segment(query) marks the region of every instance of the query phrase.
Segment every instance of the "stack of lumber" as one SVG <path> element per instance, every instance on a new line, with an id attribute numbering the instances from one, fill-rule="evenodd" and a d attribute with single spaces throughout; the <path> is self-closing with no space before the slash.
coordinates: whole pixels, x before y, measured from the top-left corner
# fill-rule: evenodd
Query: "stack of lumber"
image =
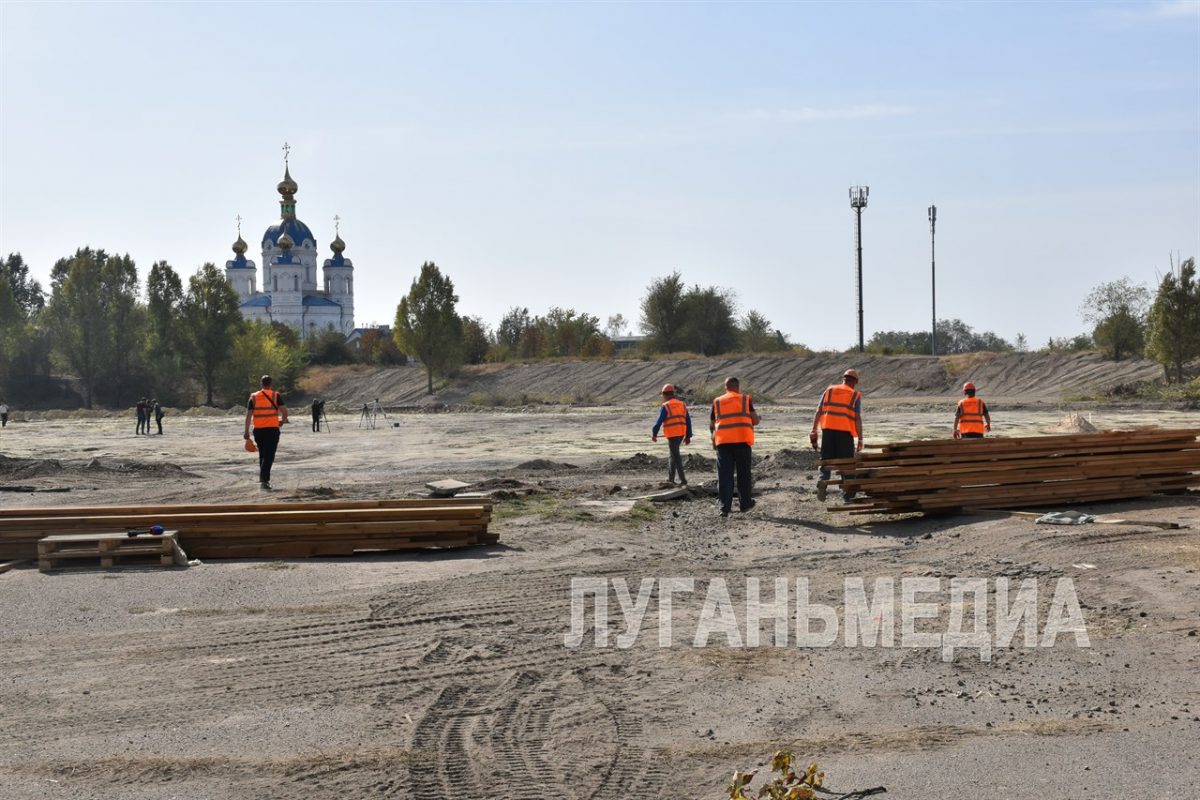
<path id="1" fill-rule="evenodd" d="M 70 566 L 94 566 L 91 562 L 98 562 L 101 568 L 150 564 L 168 566 L 175 564 L 175 552 L 178 546 L 176 531 L 168 531 L 156 536 L 146 535 L 131 538 L 125 533 L 65 534 L 53 535 L 42 538 L 38 543 L 38 569 L 43 572 Z"/>
<path id="2" fill-rule="evenodd" d="M 934 512 L 965 508 L 1007 508 L 1068 505 L 1074 503 L 1127 499 L 1200 486 L 1200 429 L 1154 429 L 1146 430 L 1013 438 L 913 441 L 886 445 L 878 453 L 860 453 L 854 459 L 826 460 L 821 465 L 841 472 L 843 492 L 857 492 L 860 500 L 837 508 L 854 513 L 891 513 Z"/>
<path id="3" fill-rule="evenodd" d="M 30 559 L 38 557 L 37 542 L 46 536 L 62 534 L 105 533 L 158 524 L 177 531 L 179 543 L 192 558 L 288 558 L 349 555 L 358 552 L 463 547 L 498 542 L 498 536 L 487 531 L 493 506 L 486 500 L 435 499 L 335 501 L 257 504 L 219 504 L 154 506 L 33 508 L 5 510 L 0 515 L 0 559 Z"/>

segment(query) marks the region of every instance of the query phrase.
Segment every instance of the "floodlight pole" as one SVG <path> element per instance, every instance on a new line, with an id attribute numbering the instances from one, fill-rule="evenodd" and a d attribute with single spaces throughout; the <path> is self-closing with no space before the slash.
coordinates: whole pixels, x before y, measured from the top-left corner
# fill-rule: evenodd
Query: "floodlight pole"
<path id="1" fill-rule="evenodd" d="M 863 186 L 850 187 L 849 193 L 851 206 L 856 214 L 856 267 L 858 334 L 858 352 L 865 352 L 864 337 L 863 306 L 862 251 L 861 226 L 861 211 L 867 206 L 869 191 L 869 187 Z"/>
<path id="2" fill-rule="evenodd" d="M 932 312 L 931 319 L 931 354 L 937 356 L 936 337 L 936 269 L 935 246 L 935 230 L 937 214 L 936 205 L 931 205 L 928 209 L 928 217 L 930 225 L 931 241 L 931 308 Z"/>

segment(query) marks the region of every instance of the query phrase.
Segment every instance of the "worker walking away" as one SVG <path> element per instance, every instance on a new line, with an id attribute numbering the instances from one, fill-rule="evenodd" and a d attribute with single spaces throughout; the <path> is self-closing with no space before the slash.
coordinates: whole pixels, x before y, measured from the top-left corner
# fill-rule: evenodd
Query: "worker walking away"
<path id="1" fill-rule="evenodd" d="M 159 402 L 155 398 L 152 402 L 154 418 L 157 426 L 157 431 L 158 435 L 163 435 L 162 422 L 163 418 L 165 415 L 165 411 Z"/>
<path id="2" fill-rule="evenodd" d="M 863 427 L 861 413 L 861 393 L 857 389 L 859 375 L 855 369 L 847 369 L 843 374 L 841 384 L 829 386 L 823 394 L 815 415 L 809 441 L 814 449 L 818 448 L 818 429 L 821 433 L 820 454 L 821 460 L 853 458 L 863 445 Z M 831 476 L 830 468 L 822 467 L 819 472 L 817 487 L 817 499 L 824 502 L 827 492 L 827 482 Z M 855 492 L 844 493 L 844 499 L 848 501 L 854 498 Z"/>
<path id="3" fill-rule="evenodd" d="M 265 490 L 270 490 L 271 471 L 280 438 L 280 426 L 288 422 L 288 412 L 281 395 L 272 389 L 272 378 L 268 375 L 263 375 L 260 381 L 261 389 L 250 396 L 247 406 L 244 428 L 244 439 L 250 440 L 252 423 L 254 441 L 257 446 L 259 457 L 259 478 L 261 487 Z"/>
<path id="4" fill-rule="evenodd" d="M 752 495 L 751 455 L 754 442 L 754 427 L 760 423 L 760 417 L 755 410 L 751 396 L 740 393 L 740 381 L 735 377 L 728 377 L 725 382 L 726 392 L 712 402 L 710 417 L 710 430 L 717 456 L 718 483 L 721 515 L 726 516 L 731 512 L 735 472 L 740 511 L 748 511 L 756 505 Z"/>
<path id="5" fill-rule="evenodd" d="M 953 434 L 954 439 L 965 438 L 983 438 L 985 433 L 991 431 L 990 416 L 987 406 L 982 399 L 976 396 L 976 388 L 973 382 L 969 381 L 963 384 L 964 399 L 959 400 L 955 415 Z"/>
<path id="6" fill-rule="evenodd" d="M 675 397 L 675 387 L 671 384 L 665 384 L 660 392 L 663 400 L 658 418 L 652 428 L 652 441 L 657 441 L 660 430 L 667 439 L 669 450 L 669 482 L 674 484 L 677 472 L 681 486 L 687 485 L 681 453 L 681 444 L 690 444 L 692 436 L 692 421 L 686 404 Z"/>

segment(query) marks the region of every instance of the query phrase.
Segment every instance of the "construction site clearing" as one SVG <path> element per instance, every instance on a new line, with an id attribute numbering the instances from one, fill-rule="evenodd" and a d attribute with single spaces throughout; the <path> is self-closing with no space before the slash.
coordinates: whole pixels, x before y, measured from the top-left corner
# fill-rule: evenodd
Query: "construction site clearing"
<path id="1" fill-rule="evenodd" d="M 487 798 L 719 798 L 734 769 L 755 769 L 781 747 L 819 763 L 834 791 L 881 785 L 900 798 L 1192 798 L 1200 795 L 1200 514 L 1195 412 L 1134 405 L 1068 409 L 1051 401 L 991 403 L 995 436 L 981 441 L 949 440 L 954 401 L 878 399 L 865 402 L 867 451 L 836 468 L 826 503 L 815 499 L 817 455 L 807 444 L 813 406 L 762 402 L 755 461 L 757 508 L 722 519 L 711 494 L 715 476 L 703 405 L 691 409 L 699 434 L 685 453 L 688 487 L 666 486 L 666 447 L 648 438 L 656 403 L 444 414 L 391 414 L 399 426 L 360 430 L 353 414 L 330 414 L 328 433 L 286 425 L 269 496 L 260 491 L 235 417 L 175 416 L 162 437 L 136 438 L 126 417 L 11 422 L 1 436 L 0 517 L 0 663 L 4 723 L 0 728 L 0 796 L 7 798 Z M 905 647 L 803 647 L 775 640 L 767 620 L 758 646 L 745 646 L 745 578 L 807 578 L 813 601 L 835 605 L 846 580 L 933 578 L 944 600 L 952 577 L 1074 583 L 1090 644 L 1063 635 L 1049 647 L 997 647 L 989 653 Z M 570 648 L 572 579 L 623 579 L 629 587 L 683 576 L 695 579 L 699 599 L 674 605 L 677 644 L 661 647 L 656 616 L 627 647 L 615 644 L 623 617 L 612 616 L 612 636 Z M 741 647 L 719 636 L 700 648 L 691 643 L 705 584 L 725 580 L 743 628 Z M 1045 525 L 1036 520 L 1051 511 L 1088 514 L 1089 524 Z M 1043 616 L 1052 601 L 1047 587 L 1037 600 Z M 859 495 L 843 503 L 841 479 Z"/>

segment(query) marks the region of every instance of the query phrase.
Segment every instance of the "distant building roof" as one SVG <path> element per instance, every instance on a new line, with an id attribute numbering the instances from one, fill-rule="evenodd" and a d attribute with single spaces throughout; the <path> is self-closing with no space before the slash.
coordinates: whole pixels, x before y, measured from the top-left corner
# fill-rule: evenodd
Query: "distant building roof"
<path id="1" fill-rule="evenodd" d="M 303 306 L 318 306 L 323 307 L 327 306 L 336 307 L 340 307 L 340 304 L 326 297 L 319 295 L 305 295 L 302 300 Z"/>
<path id="2" fill-rule="evenodd" d="M 240 304 L 240 307 L 270 307 L 272 304 L 270 295 L 260 294 L 252 297 Z"/>

